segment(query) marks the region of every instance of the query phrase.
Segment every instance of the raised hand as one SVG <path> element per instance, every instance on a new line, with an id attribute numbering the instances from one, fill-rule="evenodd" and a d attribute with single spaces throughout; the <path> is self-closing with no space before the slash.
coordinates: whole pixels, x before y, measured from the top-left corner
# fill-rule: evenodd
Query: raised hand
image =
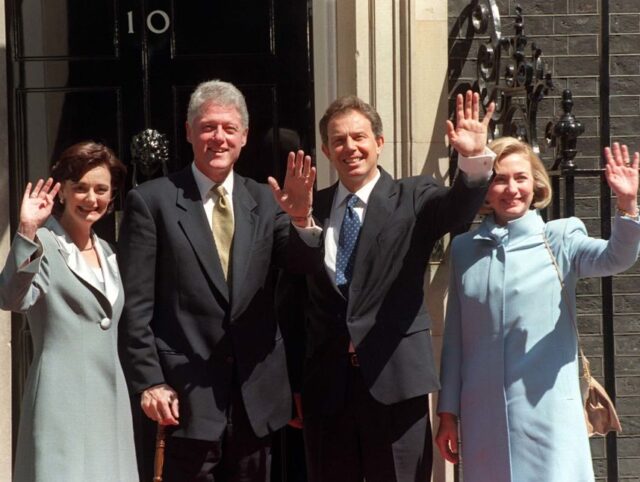
<path id="1" fill-rule="evenodd" d="M 56 196 L 61 186 L 59 182 L 54 184 L 52 177 L 46 180 L 39 179 L 34 187 L 30 181 L 27 185 L 23 197 L 20 212 L 20 224 L 18 228 L 19 232 L 30 239 L 34 240 L 37 229 L 43 225 L 46 220 L 51 214 L 54 204 Z"/>
<path id="2" fill-rule="evenodd" d="M 294 223 L 301 227 L 309 225 L 310 216 L 312 208 L 313 190 L 316 174 L 316 168 L 311 165 L 311 157 L 304 154 L 303 150 L 289 153 L 287 161 L 287 170 L 283 188 L 281 189 L 276 179 L 271 176 L 267 179 L 276 200 L 283 210 L 288 213 Z"/>
<path id="3" fill-rule="evenodd" d="M 638 170 L 640 162 L 640 154 L 636 151 L 633 156 L 633 161 L 630 161 L 629 152 L 627 146 L 614 143 L 612 148 L 606 147 L 604 152 L 607 162 L 605 168 L 605 176 L 610 187 L 616 195 L 618 208 L 633 215 L 638 214 L 637 201 L 637 197 L 639 180 L 638 175 Z"/>
<path id="4" fill-rule="evenodd" d="M 492 101 L 488 106 L 486 114 L 481 122 L 479 118 L 480 102 L 479 94 L 468 90 L 465 95 L 458 94 L 456 100 L 456 122 L 455 126 L 451 121 L 447 120 L 447 135 L 451 145 L 457 152 L 466 157 L 470 157 L 483 154 L 487 141 L 488 126 L 496 106 Z"/>

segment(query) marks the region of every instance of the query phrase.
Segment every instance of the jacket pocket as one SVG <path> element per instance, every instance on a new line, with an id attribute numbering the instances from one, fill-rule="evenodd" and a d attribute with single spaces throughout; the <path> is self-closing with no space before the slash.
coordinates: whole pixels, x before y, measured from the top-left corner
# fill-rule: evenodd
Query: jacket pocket
<path id="1" fill-rule="evenodd" d="M 429 330 L 431 325 L 431 321 L 429 316 L 425 311 L 421 311 L 413 320 L 403 320 L 397 324 L 399 330 L 402 335 L 407 336 L 419 332 Z"/>
<path id="2" fill-rule="evenodd" d="M 384 228 L 377 236 L 377 241 L 378 245 L 383 245 L 388 244 L 397 245 L 399 240 L 406 238 L 409 232 L 413 227 L 415 220 L 414 218 L 404 217 L 405 218 L 395 219 L 387 225 Z"/>

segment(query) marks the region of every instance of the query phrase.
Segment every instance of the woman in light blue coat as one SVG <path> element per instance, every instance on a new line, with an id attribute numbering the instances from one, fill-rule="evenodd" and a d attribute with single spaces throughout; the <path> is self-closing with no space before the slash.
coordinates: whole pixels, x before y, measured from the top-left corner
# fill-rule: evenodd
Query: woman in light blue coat
<path id="1" fill-rule="evenodd" d="M 490 146 L 496 154 L 495 176 L 486 198 L 487 216 L 477 230 L 456 237 L 452 243 L 451 273 L 441 370 L 441 389 L 438 408 L 441 423 L 435 440 L 444 458 L 454 463 L 458 461 L 458 421 L 460 425 L 462 458 L 465 482 L 577 482 L 592 481 L 594 477 L 579 385 L 577 338 L 572 318 L 576 317 L 575 292 L 577 280 L 582 277 L 609 276 L 628 269 L 636 261 L 640 247 L 640 226 L 637 203 L 639 157 L 637 152 L 631 163 L 626 146 L 606 150 L 606 179 L 616 196 L 618 209 L 609 241 L 590 238 L 582 222 L 576 218 L 561 219 L 545 223 L 537 211 L 549 203 L 551 196 L 549 178 L 542 163 L 527 145 L 513 138 L 501 138 Z M 557 272 L 545 243 L 545 237 L 556 257 L 568 296 L 563 295 Z"/>
<path id="2" fill-rule="evenodd" d="M 19 227 L 0 278 L 0 308 L 26 314 L 32 336 L 34 353 L 23 396 L 13 482 L 133 482 L 138 481 L 129 398 L 118 357 L 116 326 L 122 310 L 124 296 L 114 252 L 109 245 L 93 233 L 91 226 L 111 208 L 115 188 L 124 180 L 126 169 L 111 150 L 100 144 L 85 141 L 67 149 L 53 168 L 51 179 L 27 185 L 21 206 Z"/>

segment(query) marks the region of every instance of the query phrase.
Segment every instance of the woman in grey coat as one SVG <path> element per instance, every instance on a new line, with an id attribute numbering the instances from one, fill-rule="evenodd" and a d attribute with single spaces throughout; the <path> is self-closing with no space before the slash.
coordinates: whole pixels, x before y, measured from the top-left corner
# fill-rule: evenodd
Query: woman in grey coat
<path id="1" fill-rule="evenodd" d="M 435 440 L 444 458 L 458 462 L 458 421 L 460 425 L 464 482 L 592 482 L 594 477 L 579 385 L 577 338 L 573 321 L 576 315 L 575 292 L 577 280 L 582 277 L 609 276 L 628 269 L 636 261 L 640 247 L 640 221 L 637 203 L 639 153 L 631 161 L 627 149 L 614 144 L 613 152 L 607 149 L 606 179 L 615 194 L 618 209 L 609 241 L 588 237 L 584 224 L 575 217 L 544 222 L 537 209 L 545 206 L 551 198 L 551 187 L 545 168 L 529 146 L 513 138 L 501 138 L 490 145 L 497 155 L 494 167 L 495 175 L 486 197 L 488 214 L 477 230 L 455 237 L 452 247 L 450 284 L 441 367 L 441 390 L 438 408 L 441 423 Z M 549 249 L 557 261 L 560 270 L 555 269 Z M 566 297 L 559 282 L 560 275 L 565 285 Z"/>
<path id="2" fill-rule="evenodd" d="M 117 323 L 122 309 L 124 296 L 114 252 L 108 244 L 93 233 L 92 225 L 111 209 L 115 188 L 122 184 L 127 170 L 110 149 L 94 142 L 82 142 L 68 148 L 52 168 L 52 178 L 27 185 L 22 202 L 19 227 L 0 278 L 0 308 L 26 314 L 33 340 L 34 354 L 23 396 L 13 482 L 96 482 L 132 482 L 138 480 L 129 399 L 117 352 Z"/>

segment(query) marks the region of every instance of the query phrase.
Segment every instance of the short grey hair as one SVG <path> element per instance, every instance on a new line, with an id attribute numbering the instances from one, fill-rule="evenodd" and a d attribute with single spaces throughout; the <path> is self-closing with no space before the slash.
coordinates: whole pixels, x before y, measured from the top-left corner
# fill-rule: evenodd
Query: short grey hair
<path id="1" fill-rule="evenodd" d="M 207 104 L 213 104 L 223 106 L 232 106 L 236 108 L 241 118 L 242 125 L 246 130 L 249 125 L 249 115 L 245 99 L 240 90 L 231 83 L 214 79 L 199 84 L 191 95 L 189 102 L 187 114 L 187 122 L 191 126 L 196 116 L 200 114 L 203 107 Z"/>

